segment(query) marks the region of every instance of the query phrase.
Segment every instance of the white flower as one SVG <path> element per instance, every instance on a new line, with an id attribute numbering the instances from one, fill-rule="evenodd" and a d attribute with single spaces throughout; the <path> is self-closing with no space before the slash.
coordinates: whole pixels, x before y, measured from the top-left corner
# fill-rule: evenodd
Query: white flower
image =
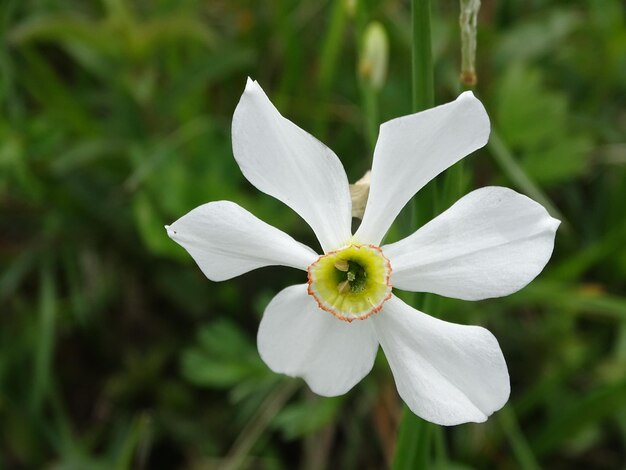
<path id="1" fill-rule="evenodd" d="M 382 124 L 375 150 L 369 196 L 361 224 L 355 234 L 351 234 L 351 201 L 347 177 L 337 156 L 322 143 L 280 115 L 257 83 L 250 79 L 233 116 L 232 134 L 234 156 L 246 178 L 257 188 L 289 205 L 312 227 L 324 251 L 322 256 L 231 202 L 218 201 L 199 206 L 167 228 L 168 235 L 187 250 L 209 280 L 222 281 L 263 266 L 282 265 L 308 271 L 308 283 L 288 287 L 276 295 L 265 310 L 258 333 L 258 350 L 271 370 L 304 379 L 313 391 L 322 396 L 344 395 L 372 369 L 379 343 L 385 352 L 401 397 L 415 414 L 434 423 L 448 425 L 482 421 L 505 404 L 510 394 L 509 376 L 503 355 L 493 334 L 481 327 L 452 324 L 429 316 L 409 306 L 391 293 L 391 287 L 469 300 L 506 296 L 522 288 L 540 273 L 552 253 L 558 221 L 550 217 L 541 205 L 507 188 L 488 187 L 472 191 L 439 216 L 402 241 L 380 246 L 382 239 L 403 206 L 419 189 L 452 164 L 486 144 L 491 127 L 484 106 L 468 91 L 453 102 Z"/>

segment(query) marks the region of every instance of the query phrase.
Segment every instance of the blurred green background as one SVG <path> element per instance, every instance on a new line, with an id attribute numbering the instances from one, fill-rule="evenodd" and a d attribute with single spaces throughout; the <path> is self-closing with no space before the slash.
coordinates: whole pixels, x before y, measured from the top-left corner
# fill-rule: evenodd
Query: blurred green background
<path id="1" fill-rule="evenodd" d="M 389 71 L 376 101 L 381 122 L 411 112 L 410 14 L 408 1 L 46 0 L 1 0 L 0 9 L 0 468 L 109 469 L 189 468 L 348 469 L 386 468 L 392 459 L 402 405 L 381 352 L 372 374 L 345 396 L 327 400 L 313 395 L 303 382 L 274 374 L 260 361 L 255 344 L 256 328 L 265 305 L 283 286 L 303 282 L 303 273 L 286 268 L 264 268 L 219 285 L 206 280 L 188 255 L 167 237 L 163 226 L 209 200 L 230 199 L 303 242 L 319 247 L 308 227 L 284 205 L 256 191 L 241 175 L 231 153 L 230 121 L 248 74 L 259 81 L 282 113 L 335 149 L 353 182 L 369 168 L 372 148 L 365 116 L 369 105 L 357 74 L 362 32 L 371 21 L 380 21 L 389 39 Z M 450 321 L 485 325 L 498 337 L 509 366 L 513 390 L 509 404 L 484 424 L 432 429 L 431 468 L 614 469 L 626 467 L 626 10 L 621 0 L 483 0 L 479 20 L 476 94 L 484 101 L 495 129 L 490 143 L 463 163 L 460 193 L 489 184 L 510 186 L 538 200 L 563 221 L 551 263 L 531 285 L 511 297 L 479 302 L 438 300 L 435 314 Z M 437 104 L 449 101 L 460 92 L 459 2 L 433 0 L 433 47 Z M 431 211 L 425 196 L 417 196 L 418 207 Z"/>

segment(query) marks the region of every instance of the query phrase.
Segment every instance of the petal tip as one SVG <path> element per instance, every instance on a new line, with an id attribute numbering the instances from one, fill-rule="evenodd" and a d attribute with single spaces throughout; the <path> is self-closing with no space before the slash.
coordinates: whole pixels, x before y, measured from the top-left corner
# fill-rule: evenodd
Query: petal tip
<path id="1" fill-rule="evenodd" d="M 479 141 L 479 148 L 480 148 L 487 144 L 491 130 L 491 124 L 489 116 L 485 107 L 481 100 L 477 97 L 476 97 L 472 91 L 464 91 L 456 100 L 464 102 L 475 112 L 478 112 L 478 116 L 475 117 L 481 124 L 479 128 L 482 132 L 478 132 L 480 136 Z"/>
<path id="2" fill-rule="evenodd" d="M 250 77 L 247 77 L 246 86 L 244 92 L 251 92 L 257 89 L 258 88 L 258 84 L 256 80 L 254 80 Z"/>
<path id="3" fill-rule="evenodd" d="M 171 239 L 175 239 L 176 234 L 177 236 L 177 231 L 173 229 L 170 225 L 164 225 L 164 227 L 166 230 L 168 235 Z"/>
<path id="4" fill-rule="evenodd" d="M 487 119 L 487 122 L 489 119 L 485 107 L 480 99 L 474 95 L 473 91 L 465 91 L 458 96 L 456 100 L 460 102 L 465 102 L 469 105 L 473 104 L 479 106 L 481 110 Z"/>
<path id="5" fill-rule="evenodd" d="M 458 96 L 457 100 L 478 100 L 472 91 L 469 90 L 462 93 Z"/>

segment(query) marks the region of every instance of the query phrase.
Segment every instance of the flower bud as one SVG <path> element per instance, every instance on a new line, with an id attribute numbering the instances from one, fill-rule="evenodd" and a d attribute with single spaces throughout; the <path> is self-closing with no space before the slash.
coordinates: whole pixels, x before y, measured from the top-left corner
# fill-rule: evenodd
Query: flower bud
<path id="1" fill-rule="evenodd" d="M 363 42 L 363 46 L 358 68 L 360 76 L 376 91 L 380 90 L 384 84 L 387 70 L 389 45 L 387 35 L 383 26 L 378 22 L 373 22 L 369 24 L 364 33 Z"/>
<path id="2" fill-rule="evenodd" d="M 359 0 L 344 0 L 344 7 L 346 12 L 350 18 L 354 17 L 356 12 L 357 6 L 357 1 Z"/>

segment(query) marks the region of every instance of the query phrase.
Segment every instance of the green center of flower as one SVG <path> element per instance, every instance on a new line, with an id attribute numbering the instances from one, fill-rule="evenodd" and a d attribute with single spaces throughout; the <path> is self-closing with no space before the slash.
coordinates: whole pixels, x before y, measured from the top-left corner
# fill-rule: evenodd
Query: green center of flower
<path id="1" fill-rule="evenodd" d="M 320 308 L 329 312 L 338 318 L 349 322 L 356 319 L 363 319 L 380 310 L 384 302 L 391 297 L 391 287 L 389 282 L 391 271 L 389 260 L 384 256 L 380 248 L 372 245 L 351 245 L 340 250 L 334 251 L 322 256 L 308 267 L 308 293 L 314 297 Z"/>

